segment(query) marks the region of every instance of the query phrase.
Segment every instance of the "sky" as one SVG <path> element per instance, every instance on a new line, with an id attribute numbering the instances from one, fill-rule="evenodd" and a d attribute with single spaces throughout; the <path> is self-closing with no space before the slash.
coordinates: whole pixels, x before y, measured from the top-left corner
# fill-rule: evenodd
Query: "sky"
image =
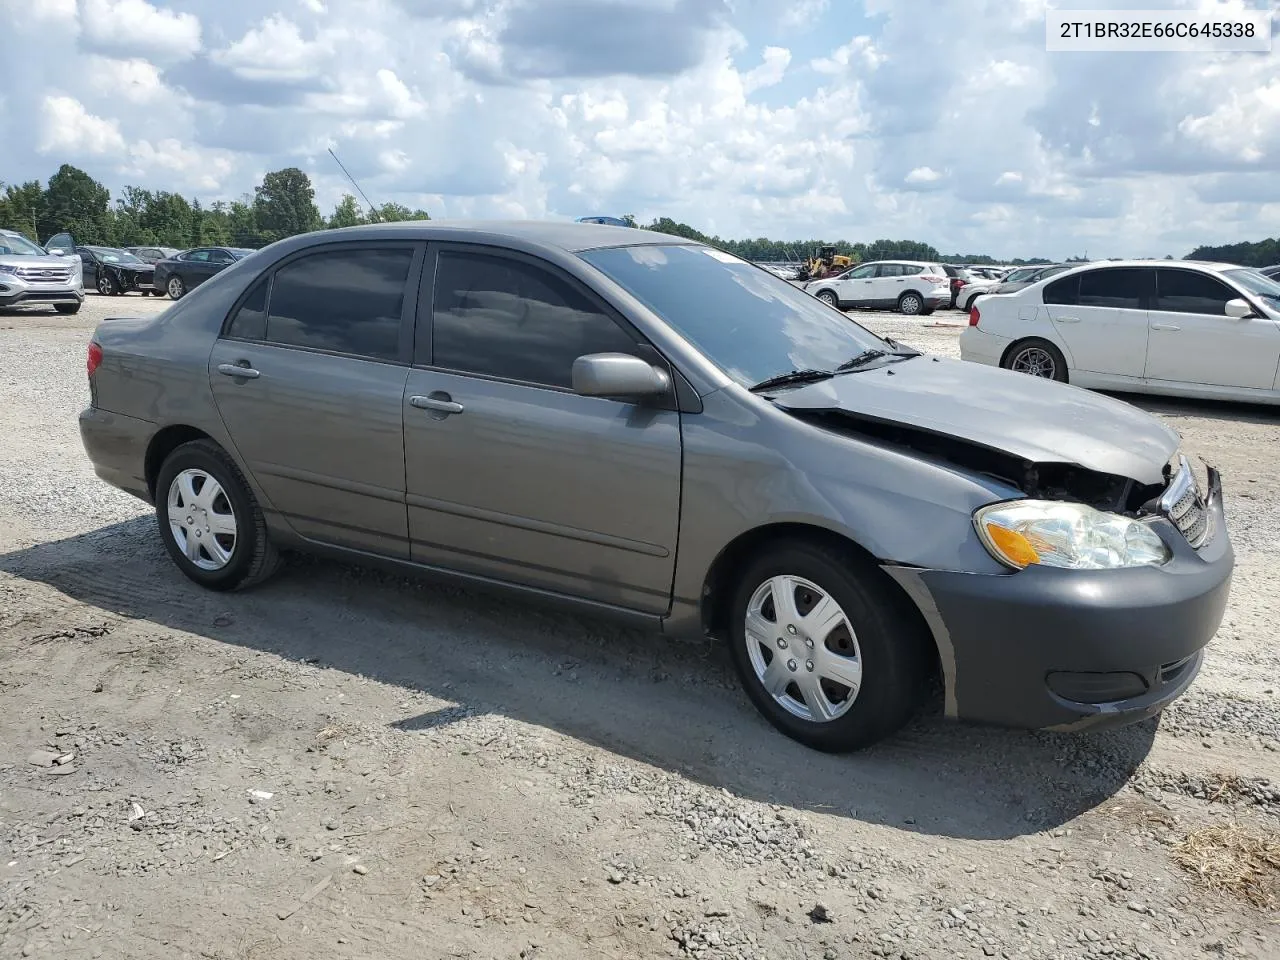
<path id="1" fill-rule="evenodd" d="M 442 218 L 565 218 L 599 214 L 671 217 L 726 238 L 922 240 L 945 252 L 1017 257 L 1183 256 L 1197 245 L 1260 239 L 1280 233 L 1280 41 L 1271 53 L 1046 53 L 1043 0 L 0 0 L 0 181 L 45 180 L 64 161 L 81 167 L 115 191 L 126 184 L 181 192 L 207 202 L 241 197 L 269 170 L 295 165 L 310 173 L 326 215 L 350 186 L 326 150 L 332 148 L 375 203 L 395 201 Z M 1270 9 L 1280 22 L 1280 0 L 1134 0 L 1121 6 L 1173 9 Z M 1057 0 L 1054 8 L 1114 8 L 1108 0 Z"/>

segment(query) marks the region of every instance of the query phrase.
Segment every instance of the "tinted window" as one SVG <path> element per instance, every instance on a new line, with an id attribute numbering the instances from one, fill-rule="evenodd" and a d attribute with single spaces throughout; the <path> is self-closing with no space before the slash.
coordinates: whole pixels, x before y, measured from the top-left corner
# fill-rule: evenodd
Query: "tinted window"
<path id="1" fill-rule="evenodd" d="M 729 376 L 747 387 L 772 376 L 797 369 L 830 370 L 867 349 L 888 350 L 885 343 L 861 326 L 796 287 L 740 259 L 706 246 L 674 244 L 655 246 L 635 246 L 587 251 L 579 255 L 639 299 Z"/>
<path id="2" fill-rule="evenodd" d="M 900 268 L 903 276 L 909 276 L 922 274 L 925 268 L 920 265 L 902 265 Z"/>
<path id="3" fill-rule="evenodd" d="M 1157 272 L 1157 295 L 1152 309 L 1175 312 L 1225 315 L 1225 302 L 1238 296 L 1224 284 L 1209 275 L 1193 271 L 1159 268 Z"/>
<path id="4" fill-rule="evenodd" d="M 391 249 L 353 249 L 311 254 L 284 266 L 275 275 L 271 290 L 266 335 L 271 342 L 389 360 L 398 358 L 405 284 L 414 252 L 409 248 Z"/>
<path id="5" fill-rule="evenodd" d="M 845 279 L 865 279 L 874 277 L 876 265 L 865 265 L 857 268 L 846 275 Z"/>
<path id="6" fill-rule="evenodd" d="M 899 277 L 904 275 L 905 268 L 900 264 L 884 264 L 879 267 L 877 276 L 882 277 Z"/>
<path id="7" fill-rule="evenodd" d="M 234 258 L 230 254 L 225 251 L 219 250 L 211 250 L 208 255 L 208 260 L 212 263 L 224 264 L 234 262 Z"/>
<path id="8" fill-rule="evenodd" d="M 445 251 L 439 257 L 435 284 L 430 362 L 437 367 L 552 386 L 571 387 L 573 362 L 581 355 L 602 352 L 636 352 L 636 341 L 570 283 L 540 268 L 511 259 Z"/>
<path id="9" fill-rule="evenodd" d="M 1053 281 L 1047 284 L 1043 291 L 1042 298 L 1045 304 L 1076 305 L 1080 278 L 1077 274 Z"/>
<path id="10" fill-rule="evenodd" d="M 1141 309 L 1144 290 L 1144 270 L 1132 268 L 1112 268 L 1085 272 L 1080 277 L 1078 306 Z"/>
<path id="11" fill-rule="evenodd" d="M 228 329 L 228 336 L 245 339 L 260 340 L 266 337 L 266 306 L 268 283 L 268 277 L 263 277 L 257 283 L 238 309 Z"/>
<path id="12" fill-rule="evenodd" d="M 195 250 L 182 255 L 178 259 L 185 261 L 202 262 L 207 262 L 209 255 L 209 251 L 205 250 Z"/>

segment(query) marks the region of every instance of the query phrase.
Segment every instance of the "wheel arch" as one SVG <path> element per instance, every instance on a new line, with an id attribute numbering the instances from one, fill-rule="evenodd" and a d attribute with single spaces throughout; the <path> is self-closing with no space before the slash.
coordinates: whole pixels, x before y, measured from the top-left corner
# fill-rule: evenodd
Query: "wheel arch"
<path id="1" fill-rule="evenodd" d="M 189 425 L 180 424 L 167 426 L 158 431 L 151 439 L 146 450 L 144 462 L 144 475 L 148 491 L 154 503 L 156 493 L 156 482 L 163 463 L 175 449 L 186 443 L 204 439 L 217 443 L 217 440 L 204 431 Z"/>
<path id="2" fill-rule="evenodd" d="M 737 578 L 755 556 L 771 544 L 786 541 L 804 541 L 820 544 L 847 554 L 879 579 L 886 591 L 896 596 L 906 614 L 915 618 L 922 634 L 930 638 L 929 663 L 934 676 L 941 674 L 940 651 L 933 633 L 915 601 L 899 582 L 881 569 L 881 561 L 854 539 L 832 529 L 804 522 L 786 521 L 766 524 L 741 533 L 726 545 L 714 559 L 704 579 L 700 602 L 702 623 L 707 634 L 723 640 L 728 634 L 731 602 Z"/>

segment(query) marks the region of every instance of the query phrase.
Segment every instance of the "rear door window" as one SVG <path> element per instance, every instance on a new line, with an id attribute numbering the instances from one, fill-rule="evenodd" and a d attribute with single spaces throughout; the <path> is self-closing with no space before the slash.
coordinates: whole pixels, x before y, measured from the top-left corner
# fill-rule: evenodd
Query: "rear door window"
<path id="1" fill-rule="evenodd" d="M 1109 268 L 1085 272 L 1080 275 L 1080 281 L 1077 305 L 1083 307 L 1098 307 L 1114 309 L 1142 309 L 1148 289 L 1150 270 L 1142 268 Z"/>
<path id="2" fill-rule="evenodd" d="M 390 248 L 359 248 L 311 253 L 288 263 L 276 271 L 271 285 L 265 333 L 268 342 L 388 361 L 399 359 L 406 287 L 414 251 L 410 245 Z"/>
<path id="3" fill-rule="evenodd" d="M 190 262 L 207 262 L 209 257 L 209 250 L 195 250 L 184 254 L 179 258 L 183 261 Z"/>
<path id="4" fill-rule="evenodd" d="M 1226 316 L 1225 303 L 1238 296 L 1224 284 L 1212 276 L 1196 271 L 1180 269 L 1157 268 L 1157 293 L 1152 308 L 1158 311 L 1218 315 Z"/>

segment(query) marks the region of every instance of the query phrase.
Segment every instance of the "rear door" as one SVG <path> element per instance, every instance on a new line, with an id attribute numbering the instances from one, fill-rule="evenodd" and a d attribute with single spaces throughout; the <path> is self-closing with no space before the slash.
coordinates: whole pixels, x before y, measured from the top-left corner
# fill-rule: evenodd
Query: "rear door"
<path id="1" fill-rule="evenodd" d="M 677 538 L 681 484 L 681 420 L 673 404 L 643 404 L 575 394 L 570 387 L 573 360 L 596 352 L 623 352 L 661 363 L 652 347 L 593 292 L 542 260 L 450 243 L 435 249 L 434 296 L 422 295 L 415 367 L 409 375 L 404 410 L 409 525 L 413 560 L 648 613 L 665 613 L 669 608 Z"/>
<path id="2" fill-rule="evenodd" d="M 1141 379 L 1145 369 L 1148 332 L 1147 306 L 1154 292 L 1154 267 L 1107 267 L 1087 271 L 1049 283 L 1042 294 L 1048 315 L 1056 331 L 1071 353 L 1072 365 L 1082 371 Z"/>
<path id="3" fill-rule="evenodd" d="M 423 247 L 413 242 L 368 242 L 305 252 L 287 261 L 249 290 L 209 359 L 213 394 L 236 450 L 271 502 L 298 534 L 314 541 L 402 559 L 409 555 L 401 409 L 411 353 L 412 322 Z"/>
<path id="4" fill-rule="evenodd" d="M 1183 268 L 1161 267 L 1156 269 L 1156 294 L 1149 313 L 1149 336 L 1146 375 L 1147 379 L 1260 389 L 1271 389 L 1280 359 L 1280 330 L 1272 319 L 1260 317 L 1237 319 L 1226 316 L 1225 303 L 1241 296 L 1224 282 L 1207 273 Z"/>

